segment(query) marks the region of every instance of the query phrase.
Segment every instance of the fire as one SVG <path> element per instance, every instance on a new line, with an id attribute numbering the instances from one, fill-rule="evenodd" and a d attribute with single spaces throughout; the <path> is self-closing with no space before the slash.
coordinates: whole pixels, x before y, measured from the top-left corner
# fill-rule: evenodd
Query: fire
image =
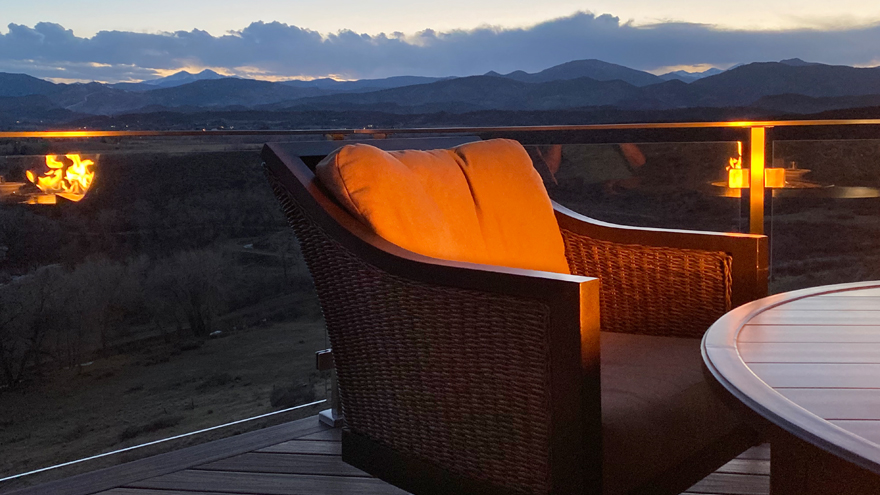
<path id="1" fill-rule="evenodd" d="M 729 158 L 729 164 L 726 168 L 728 175 L 727 187 L 731 189 L 745 189 L 750 188 L 750 175 L 751 169 L 742 169 L 742 142 L 737 141 L 737 156 Z M 784 168 L 764 168 L 764 184 L 766 188 L 785 188 L 788 183 L 786 179 L 787 173 Z"/>
<path id="2" fill-rule="evenodd" d="M 729 164 L 726 168 L 728 172 L 728 187 L 732 189 L 740 189 L 749 187 L 749 169 L 742 169 L 742 142 L 738 141 L 737 144 L 737 157 L 729 157 Z"/>
<path id="3" fill-rule="evenodd" d="M 55 195 L 73 201 L 80 201 L 87 193 L 95 177 L 95 163 L 91 160 L 84 160 L 77 154 L 66 154 L 64 159 L 59 155 L 46 155 L 46 164 L 49 169 L 44 175 L 38 176 L 30 170 L 26 172 L 28 180 L 37 186 L 48 197 L 38 203 L 54 203 Z"/>
<path id="4" fill-rule="evenodd" d="M 729 165 L 726 170 L 737 169 L 742 169 L 742 142 L 737 140 L 737 157 L 729 157 Z"/>

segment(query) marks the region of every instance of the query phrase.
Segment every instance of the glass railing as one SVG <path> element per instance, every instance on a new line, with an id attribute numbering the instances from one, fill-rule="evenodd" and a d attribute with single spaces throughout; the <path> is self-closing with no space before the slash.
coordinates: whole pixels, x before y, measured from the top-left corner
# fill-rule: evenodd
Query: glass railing
<path id="1" fill-rule="evenodd" d="M 114 454 L 0 482 L 3 491 L 315 414 L 327 404 L 299 407 L 324 400 L 328 394 L 328 372 L 316 371 L 315 352 L 328 347 L 320 308 L 294 238 L 263 175 L 259 149 L 270 137 L 228 136 L 218 140 L 196 137 L 159 136 L 150 138 L 14 139 L 0 142 L 0 344 L 0 480 L 104 454 Z M 129 450 L 133 447 L 201 431 L 202 433 Z M 259 419 L 221 428 L 214 427 L 255 417 Z"/>
<path id="2" fill-rule="evenodd" d="M 769 234 L 771 291 L 880 278 L 880 121 L 814 122 L 643 124 L 585 126 L 244 132 L 42 133 L 0 133 L 0 368 L 0 480 L 0 492 L 315 414 L 329 395 L 328 373 L 315 370 L 315 352 L 328 347 L 319 305 L 295 241 L 263 175 L 259 150 L 264 142 L 298 140 L 360 140 L 415 137 L 463 136 L 518 139 L 527 149 L 554 200 L 582 214 L 608 222 L 648 227 Z M 96 173 L 92 179 L 57 178 L 70 170 Z M 75 462 L 60 469 L 41 469 Z"/>
<path id="3" fill-rule="evenodd" d="M 787 187 L 773 190 L 765 212 L 765 231 L 771 238 L 770 288 L 774 293 L 820 285 L 880 279 L 880 141 L 868 139 L 855 140 L 793 140 L 777 141 L 773 147 L 773 166 L 784 169 Z"/>
<path id="4" fill-rule="evenodd" d="M 479 134 L 485 137 L 512 137 L 526 144 L 553 199 L 585 215 L 607 221 L 638 226 L 766 234 L 769 238 L 769 292 L 775 293 L 819 285 L 880 279 L 880 120 L 859 120 L 608 125 L 495 130 Z"/>
<path id="5" fill-rule="evenodd" d="M 725 168 L 737 151 L 736 142 L 711 142 L 707 143 L 665 143 L 575 144 L 526 146 L 553 200 L 575 211 L 602 221 L 635 226 L 712 231 L 742 231 L 748 227 L 743 218 L 738 191 L 728 189 Z"/>

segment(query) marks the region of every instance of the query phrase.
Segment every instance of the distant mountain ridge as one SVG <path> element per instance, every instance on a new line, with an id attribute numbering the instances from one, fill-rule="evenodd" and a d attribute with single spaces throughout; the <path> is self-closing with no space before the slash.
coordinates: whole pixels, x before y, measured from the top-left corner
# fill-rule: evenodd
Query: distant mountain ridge
<path id="1" fill-rule="evenodd" d="M 471 76 L 417 86 L 411 86 L 357 94 L 338 94 L 300 99 L 271 107 L 277 109 L 292 109 L 299 108 L 316 110 L 323 108 L 341 109 L 352 105 L 374 110 L 390 104 L 399 108 L 431 106 L 437 110 L 456 112 L 493 109 L 506 110 L 542 110 L 611 105 L 637 98 L 643 94 L 642 89 L 620 80 L 600 81 L 585 77 L 574 79 L 555 80 L 538 83 L 528 83 L 505 77 L 491 76 Z"/>
<path id="2" fill-rule="evenodd" d="M 431 105 L 452 112 L 480 109 L 521 110 L 539 110 L 577 108 L 593 106 L 613 106 L 623 109 L 650 109 L 654 110 L 699 107 L 739 107 L 751 105 L 766 97 L 777 95 L 801 95 L 813 98 L 851 97 L 880 94 L 880 68 L 865 69 L 817 64 L 797 64 L 775 62 L 748 64 L 688 83 L 675 79 L 645 86 L 637 86 L 619 79 L 602 81 L 586 77 L 531 83 L 496 74 L 456 79 L 414 87 L 396 88 L 357 95 L 338 94 L 306 98 L 271 107 L 276 108 L 340 109 L 350 104 L 363 109 L 377 110 L 386 105 L 394 105 L 398 109 Z M 839 108 L 839 102 L 823 101 L 832 109 Z M 796 112 L 796 105 L 788 105 L 787 110 Z M 810 108 L 815 108 L 817 102 L 810 102 Z"/>
<path id="3" fill-rule="evenodd" d="M 291 80 L 282 82 L 281 84 L 303 88 L 316 88 L 329 91 L 362 92 L 393 88 L 421 84 L 426 84 L 449 79 L 453 79 L 453 77 L 433 77 L 411 76 L 395 76 L 382 79 L 369 79 L 350 81 L 343 81 L 327 78 L 308 80 Z"/>
<path id="4" fill-rule="evenodd" d="M 439 78 L 408 76 L 352 81 L 323 80 L 272 82 L 230 77 L 207 70 L 194 74 L 182 71 L 167 77 L 141 83 L 103 84 L 56 84 L 23 74 L 0 73 L 0 125 L 37 125 L 50 118 L 60 122 L 80 115 L 118 115 L 128 113 L 222 111 L 235 110 L 318 112 L 360 111 L 393 114 L 412 114 L 446 112 L 456 114 L 479 111 L 535 111 L 604 108 L 626 111 L 658 111 L 693 108 L 751 108 L 790 114 L 809 113 L 876 105 L 880 100 L 880 68 L 858 68 L 811 63 L 798 59 L 746 64 L 724 71 L 712 69 L 699 73 L 677 71 L 660 76 L 597 60 L 571 61 L 533 74 L 518 70 L 504 75 L 493 71 L 481 76 Z"/>
<path id="5" fill-rule="evenodd" d="M 701 72 L 689 72 L 682 70 L 670 72 L 660 75 L 659 77 L 664 80 L 679 80 L 688 83 L 707 77 L 719 74 L 725 71 L 715 68 L 711 68 Z"/>
<path id="6" fill-rule="evenodd" d="M 533 74 L 522 71 L 516 71 L 503 75 L 493 71 L 486 74 L 492 76 L 502 77 L 526 83 L 537 83 L 561 80 L 577 79 L 587 77 L 599 81 L 605 81 L 620 80 L 638 87 L 661 83 L 663 82 L 662 78 L 646 72 L 594 59 L 567 62 Z"/>
<path id="7" fill-rule="evenodd" d="M 187 71 L 180 71 L 169 76 L 153 80 L 143 81 L 142 84 L 159 87 L 172 87 L 202 80 L 212 80 L 221 79 L 230 76 L 223 76 L 212 70 L 206 69 L 198 73 L 194 74 Z"/>
<path id="8" fill-rule="evenodd" d="M 797 58 L 790 59 L 785 59 L 780 61 L 779 63 L 782 64 L 797 67 L 809 66 L 824 65 L 818 63 L 806 62 L 801 59 Z"/>
<path id="9" fill-rule="evenodd" d="M 0 73 L 0 97 L 18 97 L 32 95 L 43 95 L 52 93 L 58 91 L 58 85 L 53 83 L 24 74 L 20 74 Z"/>
<path id="10" fill-rule="evenodd" d="M 115 88 L 130 91 L 148 91 L 154 89 L 175 87 L 203 80 L 213 80 L 222 79 L 231 76 L 224 76 L 212 70 L 206 69 L 198 73 L 194 74 L 184 70 L 165 77 L 151 80 L 147 80 L 136 83 L 118 83 L 110 85 Z"/>
<path id="11" fill-rule="evenodd" d="M 789 94 L 797 94 L 816 98 L 880 94 L 880 68 L 859 68 L 818 64 L 795 64 L 779 62 L 765 62 L 744 65 L 724 72 L 720 74 L 695 81 L 689 85 L 694 89 L 695 94 L 700 94 L 703 102 L 715 106 L 733 106 L 750 104 L 765 96 Z"/>

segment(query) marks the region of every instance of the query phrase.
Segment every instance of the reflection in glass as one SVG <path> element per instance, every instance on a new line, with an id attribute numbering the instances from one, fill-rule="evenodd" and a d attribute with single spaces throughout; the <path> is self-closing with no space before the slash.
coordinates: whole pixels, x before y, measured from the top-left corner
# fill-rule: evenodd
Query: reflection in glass
<path id="1" fill-rule="evenodd" d="M 262 174 L 258 148 L 241 151 L 168 153 L 161 144 L 151 151 L 102 150 L 100 157 L 89 148 L 78 155 L 65 152 L 66 142 L 51 142 L 28 153 L 0 157 L 0 335 L 0 478 L 324 399 L 328 372 L 316 372 L 314 352 L 328 347 L 319 307 L 295 241 Z M 171 449 L 317 413 L 316 407 L 217 431 L 161 446 Z M 62 474 L 48 473 L 0 484 L 2 490 L 44 481 Z M 153 449 L 140 453 L 136 451 L 104 461 L 116 463 L 158 452 Z M 97 142 L 76 145 L 103 148 L 118 144 Z M 186 138 L 173 145 L 185 148 Z"/>

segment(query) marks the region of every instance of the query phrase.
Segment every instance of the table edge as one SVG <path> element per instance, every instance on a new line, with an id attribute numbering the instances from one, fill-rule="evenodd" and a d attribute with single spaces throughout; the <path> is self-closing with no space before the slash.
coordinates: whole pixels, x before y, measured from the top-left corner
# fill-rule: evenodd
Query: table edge
<path id="1" fill-rule="evenodd" d="M 736 346 L 736 340 L 743 327 L 757 315 L 771 309 L 796 300 L 832 293 L 880 288 L 880 281 L 872 281 L 822 286 L 773 295 L 743 305 L 727 313 L 714 323 L 704 335 L 701 345 L 701 351 L 705 367 L 718 384 L 737 400 L 766 420 L 800 439 L 874 473 L 880 474 L 880 445 L 872 442 L 831 423 L 791 401 L 761 380 L 742 359 Z"/>

